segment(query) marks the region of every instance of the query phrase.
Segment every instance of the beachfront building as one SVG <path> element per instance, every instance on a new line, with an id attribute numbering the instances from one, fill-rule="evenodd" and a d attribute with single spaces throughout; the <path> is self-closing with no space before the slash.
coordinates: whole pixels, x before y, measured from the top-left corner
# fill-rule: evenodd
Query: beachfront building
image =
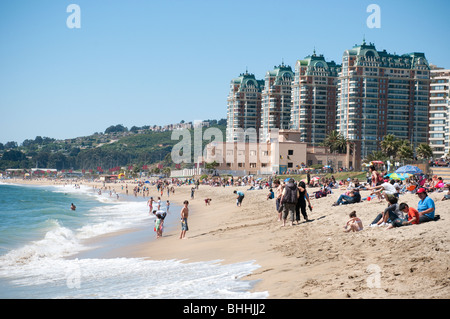
<path id="1" fill-rule="evenodd" d="M 249 140 L 256 142 L 259 136 L 259 131 L 261 120 L 261 93 L 264 86 L 264 81 L 255 79 L 254 74 L 249 74 L 247 71 L 238 77 L 232 80 L 230 85 L 230 89 L 227 101 L 227 118 L 226 139 L 228 142 L 232 142 Z"/>
<path id="2" fill-rule="evenodd" d="M 420 144 L 428 142 L 428 109 L 429 99 L 430 69 L 424 53 L 414 53 L 399 55 L 387 53 L 386 50 L 377 51 L 374 44 L 364 42 L 360 45 L 356 45 L 351 49 L 345 51 L 343 55 L 342 66 L 338 81 L 338 97 L 336 115 L 337 130 L 348 139 L 360 142 L 361 148 L 361 156 L 365 157 L 369 154 L 380 149 L 379 144 L 385 135 L 392 134 L 398 138 L 408 140 L 414 149 Z"/>
<path id="3" fill-rule="evenodd" d="M 450 148 L 450 135 L 449 137 L 450 126 L 450 69 L 435 68 L 431 70 L 430 98 L 429 127 L 429 144 L 433 151 L 434 158 L 439 158 L 449 154 Z"/>
<path id="4" fill-rule="evenodd" d="M 327 62 L 323 55 L 316 55 L 315 49 L 313 54 L 297 61 L 295 67 L 295 74 L 292 89 L 292 98 L 293 102 L 291 110 L 291 124 L 289 128 L 300 131 L 300 141 L 308 143 L 312 145 L 319 145 L 331 131 L 335 130 L 336 116 L 337 81 L 340 68 L 334 61 Z"/>
<path id="5" fill-rule="evenodd" d="M 318 165 L 329 166 L 336 170 L 340 168 L 357 169 L 361 169 L 361 159 L 360 155 L 357 151 L 351 152 L 351 147 L 347 147 L 347 153 L 343 154 L 334 153 L 330 153 L 327 148 L 319 146 L 312 146 L 305 142 L 300 141 L 301 132 L 294 130 L 271 130 L 267 140 L 259 143 L 242 143 L 224 142 L 226 143 L 215 142 L 209 143 L 206 147 L 206 154 L 204 160 L 207 163 L 217 162 L 220 165 L 216 168 L 219 174 L 233 174 L 234 176 L 253 175 L 266 175 L 292 173 L 300 172 L 302 168 Z"/>
<path id="6" fill-rule="evenodd" d="M 291 114 L 291 91 L 294 74 L 290 66 L 286 66 L 283 62 L 280 66 L 275 66 L 273 70 L 267 72 L 265 76 L 264 87 L 262 94 L 261 126 L 260 130 L 262 140 L 266 139 L 271 129 L 289 129 Z"/>

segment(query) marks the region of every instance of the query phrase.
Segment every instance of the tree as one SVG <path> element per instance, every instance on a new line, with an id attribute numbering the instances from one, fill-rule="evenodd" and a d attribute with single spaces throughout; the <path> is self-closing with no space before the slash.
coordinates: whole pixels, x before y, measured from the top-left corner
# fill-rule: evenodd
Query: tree
<path id="1" fill-rule="evenodd" d="M 413 159 L 414 155 L 414 153 L 409 141 L 405 140 L 404 139 L 397 151 L 396 156 L 399 160 L 412 159 Z"/>
<path id="2" fill-rule="evenodd" d="M 384 152 L 380 151 L 373 151 L 373 152 L 367 155 L 366 160 L 369 162 L 378 160 L 381 161 L 386 161 L 388 158 Z"/>
<path id="3" fill-rule="evenodd" d="M 8 150 L 10 151 L 6 151 L 3 155 L 2 160 L 9 161 L 21 161 L 25 159 L 27 159 L 26 158 L 25 154 L 20 151 L 14 150 Z"/>
<path id="4" fill-rule="evenodd" d="M 206 163 L 205 166 L 206 169 L 213 169 L 211 170 L 217 169 L 215 168 L 219 166 L 219 162 L 218 164 L 214 159 L 214 161 L 210 163 Z"/>
<path id="5" fill-rule="evenodd" d="M 17 142 L 12 141 L 8 141 L 10 142 L 7 142 L 4 146 L 5 149 L 14 149 L 18 147 L 18 146 Z"/>
<path id="6" fill-rule="evenodd" d="M 391 134 L 387 134 L 389 135 L 384 136 L 382 141 L 380 144 L 382 151 L 390 158 L 395 157 L 400 146 L 400 140 L 397 139 L 395 135 Z"/>
<path id="7" fill-rule="evenodd" d="M 433 157 L 433 153 L 432 149 L 428 144 L 422 143 L 416 149 L 416 153 L 418 157 L 424 159 L 428 158 Z"/>
<path id="8" fill-rule="evenodd" d="M 129 130 L 121 124 L 117 124 L 119 125 L 113 125 L 109 127 L 105 130 L 105 134 L 120 132 L 126 132 Z"/>
<path id="9" fill-rule="evenodd" d="M 332 152 L 345 153 L 347 149 L 347 139 L 342 135 L 338 132 L 334 130 L 329 133 L 324 140 L 322 144 L 324 146 L 328 148 L 329 148 L 330 152 Z"/>

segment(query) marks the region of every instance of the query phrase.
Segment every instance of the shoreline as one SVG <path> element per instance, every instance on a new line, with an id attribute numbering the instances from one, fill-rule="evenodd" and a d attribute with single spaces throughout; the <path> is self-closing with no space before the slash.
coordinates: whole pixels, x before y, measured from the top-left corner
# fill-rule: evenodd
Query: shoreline
<path id="1" fill-rule="evenodd" d="M 384 202 L 372 201 L 349 205 L 332 207 L 332 204 L 343 191 L 334 189 L 332 194 L 324 198 L 312 200 L 313 212 L 307 211 L 310 222 L 303 222 L 299 225 L 280 227 L 273 200 L 266 200 L 267 190 L 247 190 L 248 187 L 214 187 L 207 185 L 200 185 L 193 200 L 190 199 L 190 186 L 176 187 L 175 194 L 168 197 L 172 204 L 182 207 L 182 201 L 188 200 L 190 209 L 186 239 L 179 240 L 180 226 L 177 222 L 180 212 L 171 207 L 174 221 L 173 229 L 166 228 L 162 238 L 118 248 L 118 253 L 123 257 L 159 260 L 179 260 L 186 263 L 202 261 L 219 261 L 223 264 L 246 262 L 252 261 L 261 267 L 240 280 L 254 281 L 252 292 L 268 291 L 268 299 L 369 299 L 407 298 L 444 299 L 450 297 L 450 279 L 447 271 L 450 266 L 449 237 L 450 220 L 446 213 L 450 211 L 450 201 L 439 201 L 445 193 L 429 193 L 430 197 L 435 200 L 437 213 L 442 218 L 438 221 L 387 230 L 381 227 L 371 228 L 367 226 L 386 206 Z M 344 233 L 342 228 L 353 209 L 364 223 L 364 230 L 356 233 Z M 418 198 L 411 194 L 400 195 L 400 202 L 406 201 L 411 207 L 417 207 Z M 234 189 L 244 190 L 245 196 L 242 207 L 236 207 Z M 374 275 L 372 269 L 378 269 L 379 285 L 369 285 Z M 210 206 L 205 206 L 205 197 L 213 198 Z M 92 186 L 92 183 L 83 182 L 79 184 Z M 150 193 L 157 193 L 152 186 Z M 315 189 L 308 188 L 310 195 Z"/>

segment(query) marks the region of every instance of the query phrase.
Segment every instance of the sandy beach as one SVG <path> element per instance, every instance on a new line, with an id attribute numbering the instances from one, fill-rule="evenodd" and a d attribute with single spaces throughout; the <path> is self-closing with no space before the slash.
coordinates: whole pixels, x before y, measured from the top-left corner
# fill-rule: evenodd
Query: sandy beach
<path id="1" fill-rule="evenodd" d="M 272 299 L 284 299 L 387 298 L 445 299 L 450 297 L 450 282 L 449 223 L 450 201 L 441 201 L 444 193 L 429 193 L 436 204 L 436 213 L 442 218 L 438 221 L 387 230 L 383 227 L 369 228 L 370 222 L 387 207 L 387 203 L 376 200 L 341 206 L 331 206 L 344 191 L 336 190 L 328 197 L 312 200 L 313 210 L 308 212 L 309 222 L 302 221 L 299 225 L 281 227 L 275 208 L 275 200 L 266 200 L 268 190 L 250 190 L 246 187 L 215 187 L 200 185 L 192 200 L 189 186 L 177 187 L 168 199 L 180 207 L 185 199 L 189 201 L 189 229 L 185 239 L 179 239 L 181 225 L 176 225 L 161 238 L 122 249 L 124 257 L 141 257 L 157 260 L 173 259 L 187 262 L 222 260 L 222 264 L 253 261 L 261 267 L 243 280 L 256 281 L 253 291 L 267 291 Z M 364 230 L 354 233 L 345 233 L 342 229 L 354 209 L 363 222 Z M 405 194 L 400 196 L 399 202 L 406 202 L 412 207 L 417 207 L 418 195 Z M 244 191 L 245 197 L 241 207 L 236 206 L 234 190 Z M 105 184 L 114 188 L 119 193 L 124 193 L 120 184 Z M 17 183 L 53 184 L 45 181 L 25 182 L 18 179 Z M 150 196 L 157 197 L 156 187 L 150 187 Z M 101 183 L 81 183 L 93 187 L 102 187 Z M 205 198 L 212 198 L 210 206 L 205 205 Z M 370 191 L 361 191 L 363 199 Z M 311 193 L 317 189 L 309 188 L 307 192 Z M 165 193 L 161 200 L 168 200 Z M 172 210 L 171 215 L 181 212 Z"/>

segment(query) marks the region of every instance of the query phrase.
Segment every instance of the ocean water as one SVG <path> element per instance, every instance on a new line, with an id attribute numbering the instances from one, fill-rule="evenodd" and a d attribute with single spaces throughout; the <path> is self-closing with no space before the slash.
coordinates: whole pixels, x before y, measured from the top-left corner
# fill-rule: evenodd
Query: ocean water
<path id="1" fill-rule="evenodd" d="M 268 292 L 250 292 L 255 282 L 240 279 L 260 267 L 252 260 L 239 263 L 223 265 L 218 259 L 207 262 L 185 263 L 179 260 L 152 260 L 140 258 L 108 257 L 106 252 L 113 250 L 120 241 L 126 246 L 127 240 L 107 240 L 96 242 L 97 247 L 88 246 L 89 239 L 123 230 L 133 229 L 136 234 L 141 234 L 140 240 L 154 240 L 155 235 L 153 231 L 154 217 L 149 215 L 145 199 L 122 196 L 118 199 L 106 193 L 99 195 L 90 187 L 75 188 L 71 186 L 22 186 L 0 183 L 0 298 L 31 299 L 88 299 L 115 298 L 132 299 L 148 298 L 157 299 L 216 299 L 268 298 Z M 76 212 L 69 209 L 71 202 L 77 206 Z M 170 211 L 174 211 L 178 208 L 171 206 Z M 171 219 L 166 218 L 166 225 Z"/>

